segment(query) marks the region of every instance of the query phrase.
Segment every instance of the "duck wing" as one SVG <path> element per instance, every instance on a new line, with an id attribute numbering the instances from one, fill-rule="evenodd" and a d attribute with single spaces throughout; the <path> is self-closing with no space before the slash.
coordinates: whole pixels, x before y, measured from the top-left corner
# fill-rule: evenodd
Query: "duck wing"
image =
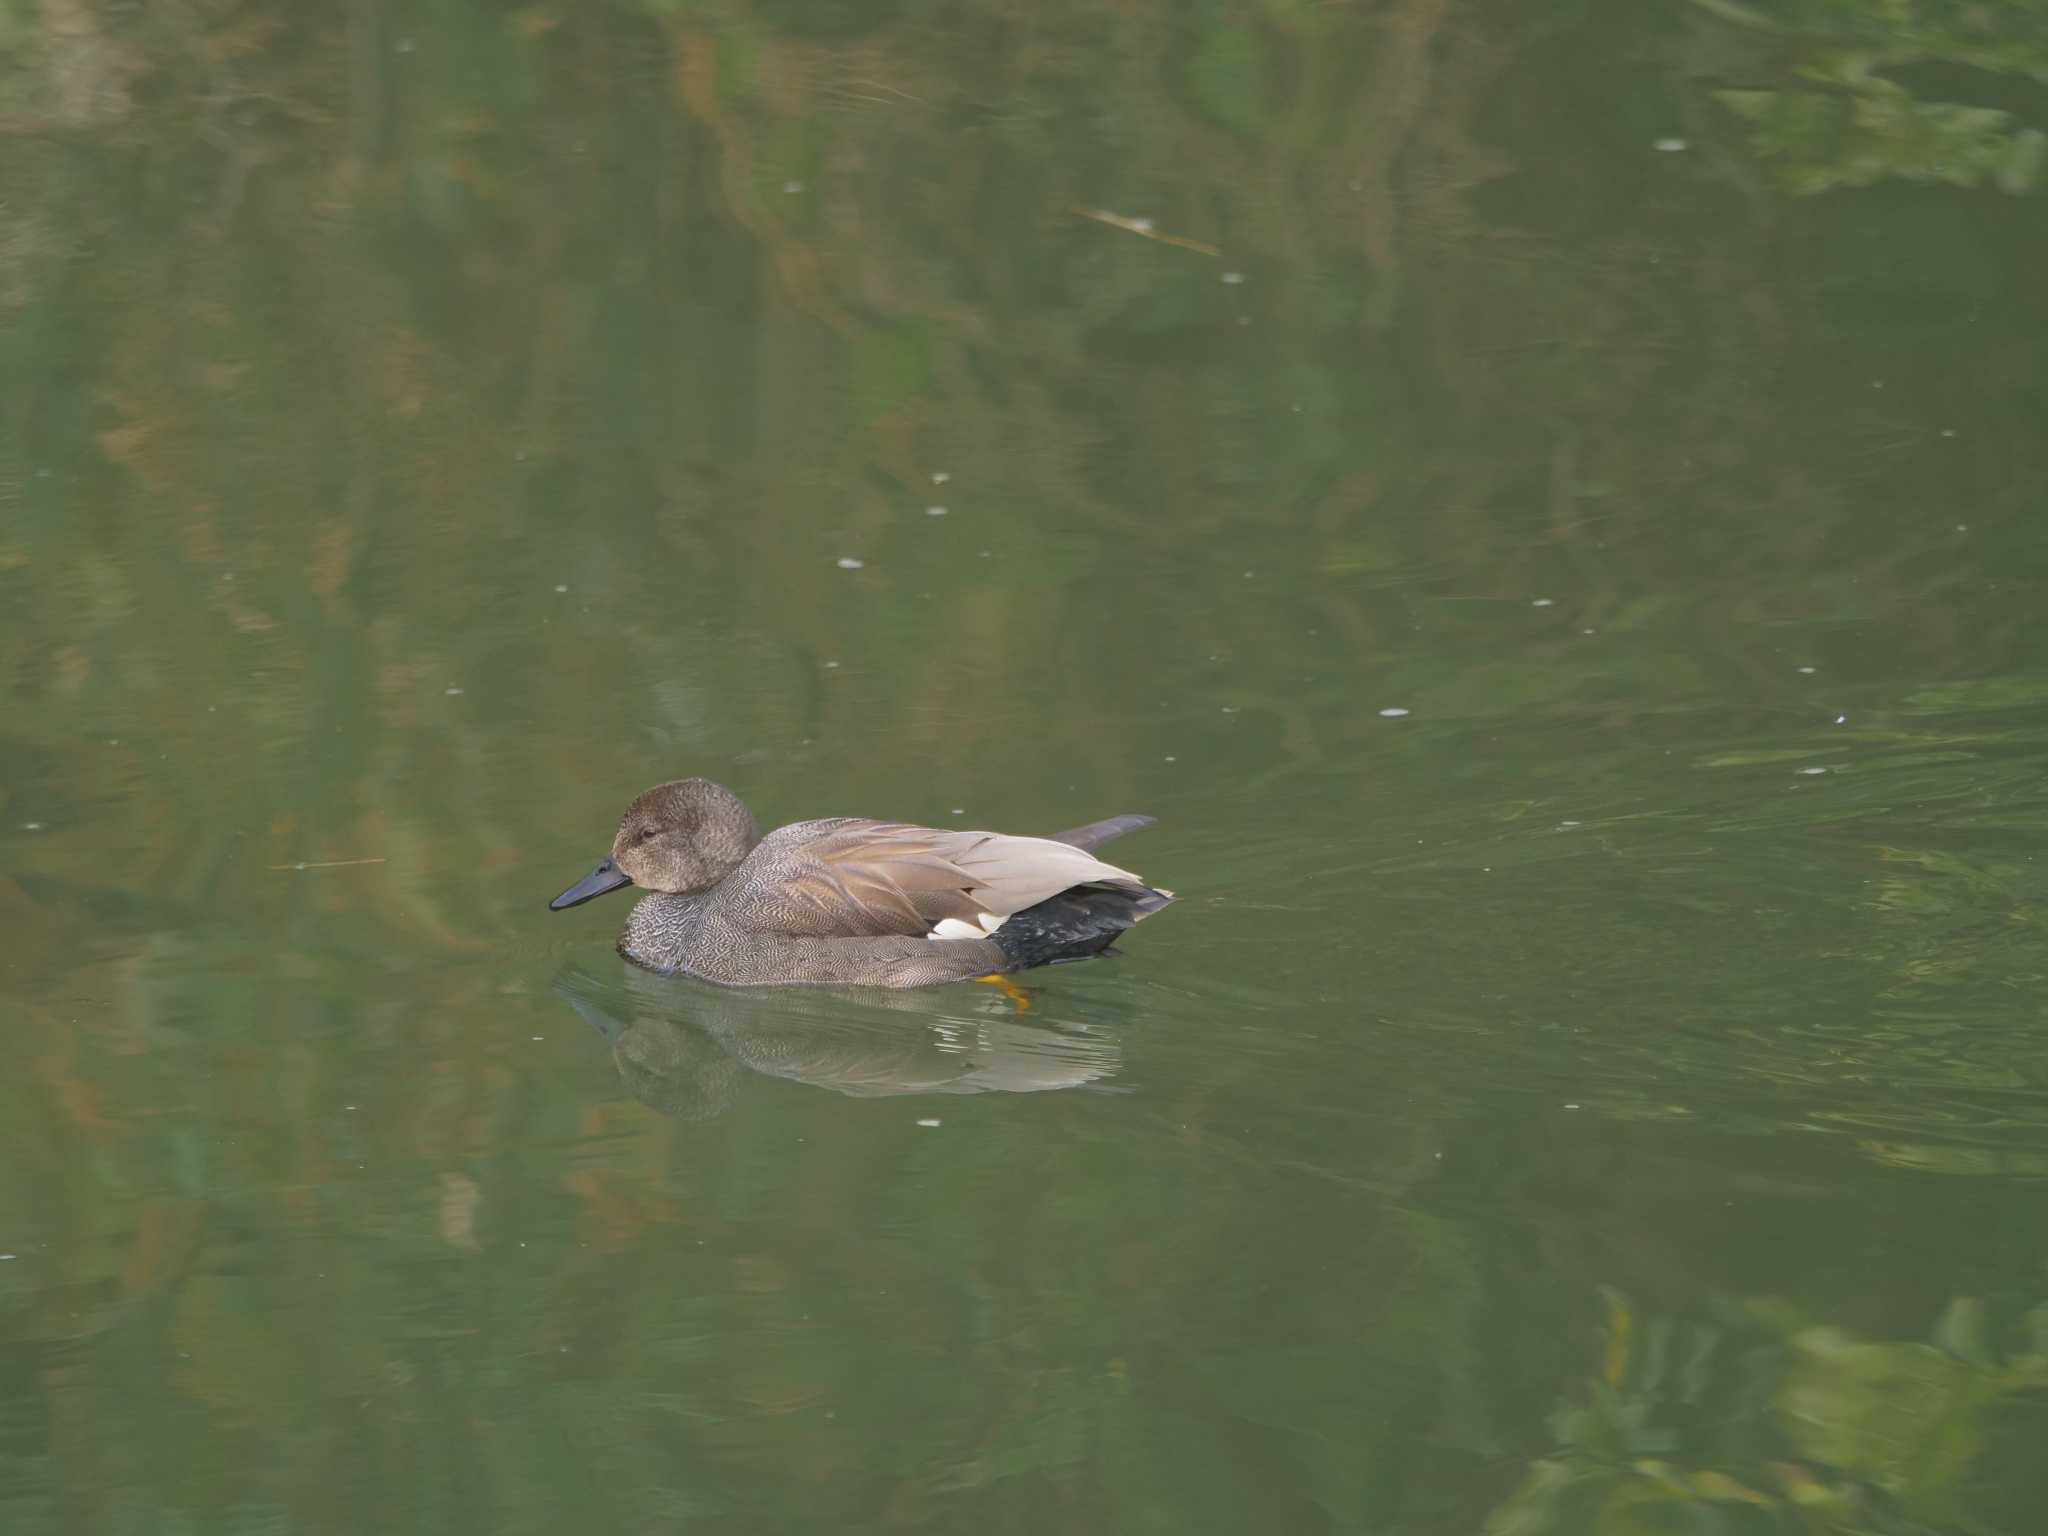
<path id="1" fill-rule="evenodd" d="M 1141 897 L 1151 892 L 1139 876 L 1099 860 L 1082 848 L 1060 840 L 855 819 L 798 823 L 765 837 L 740 874 L 749 887 L 750 918 L 781 933 L 829 937 L 873 935 L 925 936 L 949 924 L 941 936 L 978 937 L 992 931 L 1007 917 L 1079 885 L 1106 885 Z"/>

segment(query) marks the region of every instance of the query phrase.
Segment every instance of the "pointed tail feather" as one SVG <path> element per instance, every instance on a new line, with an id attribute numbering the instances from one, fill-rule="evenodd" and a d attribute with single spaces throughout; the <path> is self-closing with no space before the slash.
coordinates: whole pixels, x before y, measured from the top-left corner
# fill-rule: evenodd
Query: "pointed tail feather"
<path id="1" fill-rule="evenodd" d="M 1090 850 L 1127 833 L 1155 824 L 1156 818 L 1140 814 L 1125 814 L 1104 819 L 1052 835 L 1048 840 L 1062 843 L 1084 850 Z"/>

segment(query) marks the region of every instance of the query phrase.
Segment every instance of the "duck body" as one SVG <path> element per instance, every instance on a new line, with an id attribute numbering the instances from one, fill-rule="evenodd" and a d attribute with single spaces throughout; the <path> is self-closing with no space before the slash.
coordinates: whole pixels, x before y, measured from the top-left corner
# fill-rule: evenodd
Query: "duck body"
<path id="1" fill-rule="evenodd" d="M 816 985 L 927 986 L 1100 954 L 1131 926 L 1173 901 L 1173 895 L 1093 856 L 1091 848 L 1151 822 L 1140 816 L 1115 817 L 1045 839 L 841 817 L 795 823 L 761 836 L 742 801 L 711 781 L 686 778 L 639 795 L 623 816 L 611 856 L 549 904 L 559 910 L 631 883 L 649 890 L 629 914 L 617 946 L 624 958 L 653 971 L 686 974 L 727 986 Z"/>

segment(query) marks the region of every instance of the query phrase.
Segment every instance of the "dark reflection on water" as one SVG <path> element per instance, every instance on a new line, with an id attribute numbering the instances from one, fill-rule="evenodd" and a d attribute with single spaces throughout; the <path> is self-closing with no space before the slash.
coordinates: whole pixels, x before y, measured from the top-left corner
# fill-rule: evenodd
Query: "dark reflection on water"
<path id="1" fill-rule="evenodd" d="M 1105 999 L 1087 1023 L 1036 1023 L 1007 996 L 993 995 L 974 1008 L 965 986 L 924 993 L 816 993 L 798 989 L 745 992 L 656 976 L 621 962 L 615 974 L 602 974 L 570 961 L 552 982 L 552 989 L 610 1044 L 623 1083 L 634 1097 L 663 1114 L 689 1119 L 715 1118 L 739 1102 L 750 1074 L 778 1078 L 857 1098 L 989 1093 L 1036 1093 L 1104 1084 L 1120 1070 L 1119 1026 L 1110 1019 L 1130 1008 Z"/>

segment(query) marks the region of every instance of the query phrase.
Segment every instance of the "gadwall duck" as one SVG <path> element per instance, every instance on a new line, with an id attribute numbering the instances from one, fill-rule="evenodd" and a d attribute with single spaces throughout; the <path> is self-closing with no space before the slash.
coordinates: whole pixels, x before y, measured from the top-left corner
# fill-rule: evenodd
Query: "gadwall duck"
<path id="1" fill-rule="evenodd" d="M 608 858 L 549 903 L 559 911 L 630 884 L 650 892 L 632 908 L 616 947 L 625 958 L 656 972 L 683 972 L 720 985 L 864 985 L 903 988 L 963 980 L 1100 954 L 1127 928 L 1173 901 L 1173 894 L 1093 857 L 1089 849 L 1152 822 L 1148 816 L 1120 815 L 1044 839 L 839 817 L 795 823 L 762 836 L 746 806 L 730 790 L 692 777 L 649 788 L 627 807 Z"/>

